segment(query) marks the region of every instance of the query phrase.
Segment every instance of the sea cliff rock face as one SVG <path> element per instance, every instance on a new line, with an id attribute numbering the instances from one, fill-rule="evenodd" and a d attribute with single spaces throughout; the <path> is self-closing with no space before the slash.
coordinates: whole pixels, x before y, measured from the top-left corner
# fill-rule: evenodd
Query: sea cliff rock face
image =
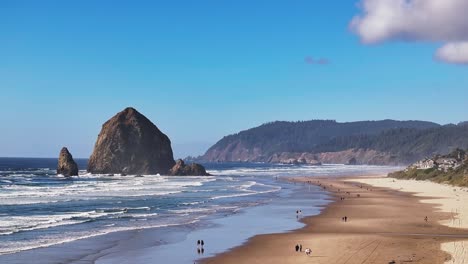
<path id="1" fill-rule="evenodd" d="M 238 148 L 234 148 L 234 152 L 231 153 L 225 152 L 220 155 L 218 155 L 216 159 L 207 161 L 226 162 L 232 161 L 247 162 L 262 162 L 286 164 L 305 164 L 310 165 L 333 164 L 342 164 L 355 165 L 359 164 L 380 165 L 400 165 L 404 164 L 396 156 L 386 153 L 368 149 L 349 149 L 341 151 L 312 153 L 305 152 L 301 153 L 293 152 L 285 152 L 274 154 L 266 158 L 262 155 L 257 155 L 246 149 L 242 150 Z M 200 160 L 205 160 L 203 156 Z"/>
<path id="2" fill-rule="evenodd" d="M 200 164 L 192 163 L 190 165 L 186 165 L 183 160 L 179 159 L 180 160 L 177 160 L 175 165 L 171 168 L 170 173 L 170 175 L 179 176 L 207 176 L 209 175 L 206 171 L 204 167 Z"/>
<path id="3" fill-rule="evenodd" d="M 321 163 L 316 155 L 311 153 L 302 153 L 282 152 L 284 153 L 276 154 L 272 155 L 268 160 L 269 163 L 296 164 L 320 165 L 321 165 Z"/>
<path id="4" fill-rule="evenodd" d="M 215 162 L 232 162 L 230 161 L 239 162 L 262 162 L 270 158 L 264 154 L 261 149 L 256 147 L 252 148 L 247 147 L 243 142 L 239 141 L 234 142 L 230 143 L 224 148 L 212 148 L 202 157 L 202 161 L 203 160 Z"/>
<path id="5" fill-rule="evenodd" d="M 350 149 L 341 151 L 333 152 L 325 152 L 316 154 L 318 158 L 322 163 L 333 164 L 347 164 L 354 163 L 353 165 L 359 164 L 376 165 L 401 165 L 401 164 L 396 157 L 387 153 L 380 152 L 375 150 L 363 149 Z"/>
<path id="6" fill-rule="evenodd" d="M 120 112 L 103 124 L 102 129 L 98 136 L 93 152 L 89 160 L 88 167 L 88 172 L 106 174 L 111 173 L 134 174 L 166 174 L 175 165 L 170 139 L 155 126 L 150 120 L 133 108 L 129 107 Z"/>
<path id="7" fill-rule="evenodd" d="M 463 122 L 457 125 L 440 125 L 435 123 L 420 121 L 405 121 L 387 120 L 373 121 L 339 122 L 332 120 L 311 120 L 294 122 L 277 121 L 267 123 L 223 137 L 206 151 L 204 155 L 200 156 L 195 160 L 207 162 L 265 162 L 302 164 L 314 160 L 324 163 L 331 163 L 354 164 L 403 165 L 410 164 L 435 153 L 448 153 L 456 146 L 463 148 L 468 148 L 468 124 Z M 309 156 L 316 155 L 314 159 L 300 157 L 305 154 Z"/>
<path id="8" fill-rule="evenodd" d="M 57 173 L 57 174 L 61 174 L 68 177 L 69 176 L 77 176 L 78 174 L 78 167 L 72 156 L 66 147 L 63 147 L 60 152 L 58 160 Z"/>

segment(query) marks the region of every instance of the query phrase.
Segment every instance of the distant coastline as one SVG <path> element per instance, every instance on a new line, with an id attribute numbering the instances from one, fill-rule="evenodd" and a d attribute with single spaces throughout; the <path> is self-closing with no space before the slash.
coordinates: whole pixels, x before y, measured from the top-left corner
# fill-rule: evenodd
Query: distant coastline
<path id="1" fill-rule="evenodd" d="M 311 121 L 288 122 L 277 121 L 268 123 L 224 137 L 206 151 L 204 155 L 191 159 L 201 162 L 262 162 L 292 164 L 311 164 L 330 163 L 341 164 L 391 165 L 406 166 L 425 157 L 437 154 L 446 154 L 457 148 L 468 149 L 468 123 L 462 121 L 457 125 L 440 125 L 432 122 L 418 121 L 406 121 L 388 120 L 348 122 L 342 123 L 331 120 L 313 120 Z"/>

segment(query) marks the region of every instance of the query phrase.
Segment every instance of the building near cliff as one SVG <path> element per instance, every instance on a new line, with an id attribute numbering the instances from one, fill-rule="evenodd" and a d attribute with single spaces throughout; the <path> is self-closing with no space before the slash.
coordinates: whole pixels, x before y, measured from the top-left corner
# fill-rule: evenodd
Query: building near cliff
<path id="1" fill-rule="evenodd" d="M 437 168 L 437 170 L 446 172 L 450 169 L 455 169 L 459 167 L 463 163 L 462 160 L 459 160 L 455 158 L 449 157 L 437 157 L 439 158 L 429 159 L 425 159 L 412 164 L 405 170 L 407 171 L 411 169 L 415 169 L 422 170 L 428 169 Z"/>
<path id="2" fill-rule="evenodd" d="M 436 160 L 436 162 L 438 170 L 445 171 L 445 172 L 449 170 L 450 169 L 454 169 L 458 168 L 461 164 L 457 159 L 453 158 L 440 158 Z"/>
<path id="3" fill-rule="evenodd" d="M 432 159 L 426 159 L 419 161 L 409 166 L 409 168 L 416 169 L 430 169 L 436 167 L 436 164 L 434 160 Z"/>

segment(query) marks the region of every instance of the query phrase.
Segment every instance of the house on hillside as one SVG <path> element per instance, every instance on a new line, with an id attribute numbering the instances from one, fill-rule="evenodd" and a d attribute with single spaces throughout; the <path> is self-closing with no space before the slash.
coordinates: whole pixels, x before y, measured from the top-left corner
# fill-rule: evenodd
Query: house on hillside
<path id="1" fill-rule="evenodd" d="M 411 167 L 408 168 L 421 169 L 428 169 L 436 167 L 435 161 L 432 159 L 426 159 L 419 161 L 409 166 Z"/>
<path id="2" fill-rule="evenodd" d="M 438 170 L 446 172 L 447 171 L 450 169 L 455 169 L 461 165 L 461 162 L 454 158 L 440 158 L 436 160 L 436 162 Z"/>
<path id="3" fill-rule="evenodd" d="M 431 159 L 429 158 L 424 159 L 410 165 L 405 171 L 412 169 L 419 169 L 423 170 L 427 169 L 436 168 L 440 171 L 446 172 L 450 169 L 455 169 L 462 165 L 464 162 L 468 161 L 468 156 L 465 151 L 460 149 L 457 149 L 451 153 L 447 155 L 443 156 L 438 155 Z"/>

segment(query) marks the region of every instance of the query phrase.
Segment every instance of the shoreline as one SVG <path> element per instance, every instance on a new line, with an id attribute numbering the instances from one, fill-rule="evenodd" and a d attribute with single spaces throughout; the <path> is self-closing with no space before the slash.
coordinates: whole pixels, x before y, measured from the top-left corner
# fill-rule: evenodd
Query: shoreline
<path id="1" fill-rule="evenodd" d="M 468 230 L 443 225 L 439 222 L 449 220 L 453 215 L 439 210 L 439 204 L 433 203 L 421 202 L 422 197 L 416 196 L 414 192 L 402 192 L 394 189 L 383 187 L 378 187 L 363 183 L 358 183 L 356 179 L 366 179 L 370 176 L 334 178 L 298 177 L 291 180 L 301 183 L 317 185 L 327 190 L 334 199 L 319 215 L 302 218 L 305 227 L 290 232 L 255 236 L 242 245 L 210 258 L 202 259 L 200 263 L 308 263 L 383 263 L 396 263 L 417 261 L 419 263 L 459 263 L 447 251 L 453 254 L 454 250 L 447 250 L 447 246 L 442 245 L 456 244 L 468 239 Z M 302 253 L 295 253 L 294 246 L 299 243 L 305 248 L 311 248 L 313 254 L 309 257 Z M 346 215 L 350 219 L 345 224 L 340 218 Z M 434 197 L 424 197 L 425 200 L 434 200 Z M 385 178 L 383 174 L 374 177 Z M 429 221 L 423 220 L 429 214 Z M 456 250 L 460 251 L 460 247 L 453 246 Z M 341 201 L 340 197 L 346 198 Z"/>
<path id="2" fill-rule="evenodd" d="M 0 262 L 11 263 L 27 263 L 32 262 L 40 264 L 63 263 L 146 263 L 157 262 L 157 259 L 166 259 L 173 263 L 192 263 L 201 258 L 218 254 L 244 243 L 249 238 L 259 234 L 265 234 L 273 232 L 284 232 L 303 227 L 304 223 L 298 222 L 294 214 L 288 214 L 293 210 L 288 202 L 292 200 L 294 204 L 301 204 L 305 214 L 310 215 L 318 214 L 329 201 L 329 195 L 317 187 L 309 188 L 286 181 L 280 183 L 284 188 L 273 201 L 263 203 L 253 206 L 248 206 L 232 214 L 218 213 L 205 217 L 199 222 L 187 225 L 161 228 L 152 228 L 120 231 L 53 245 L 0 256 Z M 197 254 L 194 244 L 196 240 L 202 238 L 207 244 L 204 255 Z M 222 238 L 223 234 L 228 234 L 229 239 Z M 239 233 L 238 230 L 247 230 Z M 271 197 L 268 193 L 265 197 Z M 38 254 L 41 258 L 37 259 Z"/>

